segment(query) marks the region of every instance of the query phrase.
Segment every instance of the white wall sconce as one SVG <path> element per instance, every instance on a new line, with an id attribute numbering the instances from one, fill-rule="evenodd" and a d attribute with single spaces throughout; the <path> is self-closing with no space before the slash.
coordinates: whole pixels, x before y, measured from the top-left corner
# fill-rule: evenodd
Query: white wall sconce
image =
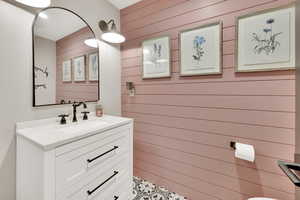
<path id="1" fill-rule="evenodd" d="M 126 87 L 129 93 L 129 96 L 133 97 L 134 95 L 135 97 L 135 87 L 133 83 L 134 82 L 126 82 Z"/>
<path id="2" fill-rule="evenodd" d="M 117 28 L 114 20 L 113 19 L 107 22 L 106 22 L 103 20 L 102 20 L 98 23 L 99 27 L 103 33 L 101 36 L 102 39 L 107 42 L 112 43 L 118 44 L 121 43 L 125 42 L 126 39 L 121 33 L 117 31 Z M 111 24 L 111 27 L 108 26 Z"/>

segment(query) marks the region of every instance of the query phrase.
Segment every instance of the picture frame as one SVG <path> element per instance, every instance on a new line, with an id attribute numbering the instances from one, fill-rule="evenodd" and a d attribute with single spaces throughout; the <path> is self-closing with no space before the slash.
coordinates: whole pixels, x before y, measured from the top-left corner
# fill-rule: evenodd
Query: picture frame
<path id="1" fill-rule="evenodd" d="M 73 58 L 73 67 L 74 81 L 77 82 L 81 82 L 86 80 L 85 72 L 86 60 L 86 56 L 84 55 L 82 56 L 81 56 Z"/>
<path id="2" fill-rule="evenodd" d="M 88 59 L 89 65 L 88 63 L 89 75 L 89 81 L 98 81 L 99 79 L 99 56 L 98 52 L 94 52 L 89 54 L 88 55 Z"/>
<path id="3" fill-rule="evenodd" d="M 62 81 L 65 82 L 71 82 L 72 80 L 72 65 L 71 60 L 65 60 L 64 62 L 63 60 L 62 67 Z"/>
<path id="4" fill-rule="evenodd" d="M 145 39 L 142 43 L 142 78 L 145 79 L 162 78 L 171 77 L 171 41 L 170 36 L 162 36 L 160 37 L 153 38 L 146 40 Z"/>
<path id="5" fill-rule="evenodd" d="M 294 4 L 289 4 L 289 5 L 276 8 L 267 9 L 260 11 L 237 17 L 236 20 L 236 28 L 237 26 L 236 35 L 235 60 L 235 72 L 255 72 L 264 71 L 287 70 L 295 69 L 295 9 Z"/>
<path id="6" fill-rule="evenodd" d="M 206 24 L 190 29 L 184 30 L 179 33 L 180 64 L 180 76 L 190 76 L 209 75 L 213 75 L 222 74 L 222 70 L 223 56 L 222 57 L 223 36 L 222 29 L 223 25 L 222 21 L 217 21 L 212 23 Z"/>

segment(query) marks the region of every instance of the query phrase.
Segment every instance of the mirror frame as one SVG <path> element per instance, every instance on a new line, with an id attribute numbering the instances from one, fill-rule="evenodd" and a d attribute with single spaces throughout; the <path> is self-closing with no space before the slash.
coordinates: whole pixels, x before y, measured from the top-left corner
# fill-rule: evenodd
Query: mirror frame
<path id="1" fill-rule="evenodd" d="M 90 25 L 89 25 L 85 19 L 84 19 L 79 15 L 75 12 L 71 10 L 66 8 L 53 6 L 54 7 L 49 7 L 42 9 L 35 15 L 32 25 L 32 69 L 32 99 L 32 106 L 35 107 L 57 106 L 64 105 L 70 105 L 73 103 L 57 104 L 52 104 L 36 105 L 35 90 L 35 73 L 34 69 L 35 65 L 35 45 L 34 41 L 35 31 L 34 32 L 35 25 L 40 13 L 47 10 L 52 9 L 61 9 L 65 11 L 67 11 L 73 14 L 83 21 L 87 26 L 89 29 L 93 34 L 96 40 L 96 36 Z M 87 102 L 96 102 L 100 100 L 100 62 L 99 45 L 98 48 L 98 52 L 97 50 L 98 56 L 98 96 L 97 94 L 98 98 L 96 101 L 84 101 Z"/>

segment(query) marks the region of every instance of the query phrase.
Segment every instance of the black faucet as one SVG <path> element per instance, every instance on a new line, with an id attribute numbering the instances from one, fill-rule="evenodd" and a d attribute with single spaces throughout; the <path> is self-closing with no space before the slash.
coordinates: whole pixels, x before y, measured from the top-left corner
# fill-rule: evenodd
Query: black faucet
<path id="1" fill-rule="evenodd" d="M 72 106 L 73 106 L 73 120 L 71 121 L 75 122 L 79 121 L 77 119 L 77 114 L 76 116 L 77 111 L 77 107 L 81 106 L 82 104 L 85 110 L 87 108 L 87 104 L 86 106 L 85 102 L 78 102 L 80 103 L 74 102 Z"/>

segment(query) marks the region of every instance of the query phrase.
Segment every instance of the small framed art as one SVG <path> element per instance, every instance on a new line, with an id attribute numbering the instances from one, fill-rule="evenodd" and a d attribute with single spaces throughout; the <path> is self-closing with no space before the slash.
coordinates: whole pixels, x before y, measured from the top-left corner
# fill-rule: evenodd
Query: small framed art
<path id="1" fill-rule="evenodd" d="M 62 81 L 64 82 L 68 82 L 72 81 L 71 74 L 71 60 L 67 60 L 63 62 L 62 65 Z"/>
<path id="2" fill-rule="evenodd" d="M 89 81 L 97 81 L 99 80 L 98 75 L 99 77 L 99 59 L 98 52 L 93 52 L 95 53 L 92 53 L 88 55 L 89 65 L 88 70 L 89 68 Z"/>
<path id="3" fill-rule="evenodd" d="M 74 77 L 74 81 L 84 81 L 86 80 L 85 75 L 85 56 L 80 56 L 73 59 L 73 67 Z"/>
<path id="4" fill-rule="evenodd" d="M 216 22 L 214 23 L 208 24 L 195 28 L 187 30 L 182 31 L 179 36 L 180 40 L 180 75 L 183 76 L 208 75 L 213 74 L 222 74 L 222 22 Z"/>
<path id="5" fill-rule="evenodd" d="M 154 38 L 143 41 L 142 46 L 142 64 L 143 62 L 142 71 L 142 79 L 157 78 L 170 77 L 171 75 L 170 53 L 170 37 L 166 36 L 162 36 L 164 37 Z"/>
<path id="6" fill-rule="evenodd" d="M 288 7 L 283 7 L 274 9 L 270 9 L 246 15 L 237 18 L 237 27 L 236 63 L 236 72 L 266 71 L 291 69 L 295 68 L 295 9 L 292 5 Z"/>

